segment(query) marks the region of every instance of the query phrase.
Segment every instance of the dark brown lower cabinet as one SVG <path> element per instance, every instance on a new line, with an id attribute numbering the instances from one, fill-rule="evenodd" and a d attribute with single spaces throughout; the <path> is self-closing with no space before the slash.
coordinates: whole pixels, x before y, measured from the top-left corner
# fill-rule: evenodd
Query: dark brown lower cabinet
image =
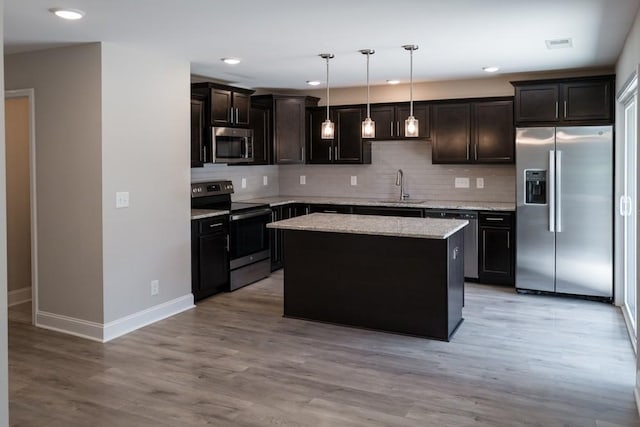
<path id="1" fill-rule="evenodd" d="M 229 289 L 228 231 L 228 222 L 226 217 L 215 217 L 191 221 L 192 243 L 192 292 L 196 301 Z"/>
<path id="2" fill-rule="evenodd" d="M 284 263 L 283 230 L 277 229 L 270 229 L 271 272 L 282 268 Z M 276 206 L 272 207 L 272 222 L 278 221 L 304 215 L 308 213 L 308 209 L 307 205 L 299 204 L 289 204 L 281 206 Z"/>
<path id="3" fill-rule="evenodd" d="M 479 281 L 484 283 L 514 285 L 515 259 L 515 239 L 514 214 L 511 212 L 479 212 Z"/>

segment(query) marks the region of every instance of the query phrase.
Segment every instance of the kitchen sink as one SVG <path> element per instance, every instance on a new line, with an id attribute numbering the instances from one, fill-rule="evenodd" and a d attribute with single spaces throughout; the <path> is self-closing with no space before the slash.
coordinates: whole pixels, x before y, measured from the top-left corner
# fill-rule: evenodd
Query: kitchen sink
<path id="1" fill-rule="evenodd" d="M 373 199 L 369 202 L 379 203 L 410 204 L 418 204 L 427 202 L 425 200 L 411 199 L 400 200 L 398 199 Z"/>

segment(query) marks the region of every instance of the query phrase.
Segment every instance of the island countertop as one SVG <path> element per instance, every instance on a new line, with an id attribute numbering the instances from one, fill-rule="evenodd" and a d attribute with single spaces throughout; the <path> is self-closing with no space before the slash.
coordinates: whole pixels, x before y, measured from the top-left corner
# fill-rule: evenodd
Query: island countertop
<path id="1" fill-rule="evenodd" d="M 417 238 L 432 239 L 446 239 L 467 225 L 467 220 L 429 218 L 395 217 L 384 216 L 323 213 L 313 213 L 267 224 L 267 228 L 290 230 L 359 234 Z"/>

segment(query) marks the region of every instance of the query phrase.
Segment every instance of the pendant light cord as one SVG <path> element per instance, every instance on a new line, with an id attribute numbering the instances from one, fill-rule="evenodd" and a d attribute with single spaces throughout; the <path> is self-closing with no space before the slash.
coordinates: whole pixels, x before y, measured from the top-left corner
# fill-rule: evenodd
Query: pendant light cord
<path id="1" fill-rule="evenodd" d="M 370 95 L 369 76 L 369 62 L 370 54 L 371 53 L 367 52 L 367 118 L 370 118 Z"/>
<path id="2" fill-rule="evenodd" d="M 329 103 L 330 105 L 329 98 L 329 61 L 330 57 L 329 54 L 326 58 L 326 64 L 327 72 L 326 70 L 327 78 L 327 83 L 326 81 L 327 89 L 326 87 L 327 93 L 326 112 L 326 119 L 329 120 Z"/>
<path id="3" fill-rule="evenodd" d="M 413 116 L 413 47 L 410 51 L 410 116 L 414 117 Z"/>

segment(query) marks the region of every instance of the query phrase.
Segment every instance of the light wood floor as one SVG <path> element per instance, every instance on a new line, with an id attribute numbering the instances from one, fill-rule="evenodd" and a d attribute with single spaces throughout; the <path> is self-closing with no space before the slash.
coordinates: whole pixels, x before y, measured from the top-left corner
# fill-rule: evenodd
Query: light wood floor
<path id="1" fill-rule="evenodd" d="M 640 426 L 633 396 L 635 360 L 619 310 L 607 303 L 517 294 L 511 289 L 471 284 L 467 286 L 465 320 L 450 343 L 282 318 L 282 272 L 234 293 L 215 296 L 198 304 L 197 308 L 129 334 L 104 345 L 29 326 L 28 306 L 11 308 L 9 329 L 10 411 L 11 425 L 20 426 L 345 426 Z"/>

